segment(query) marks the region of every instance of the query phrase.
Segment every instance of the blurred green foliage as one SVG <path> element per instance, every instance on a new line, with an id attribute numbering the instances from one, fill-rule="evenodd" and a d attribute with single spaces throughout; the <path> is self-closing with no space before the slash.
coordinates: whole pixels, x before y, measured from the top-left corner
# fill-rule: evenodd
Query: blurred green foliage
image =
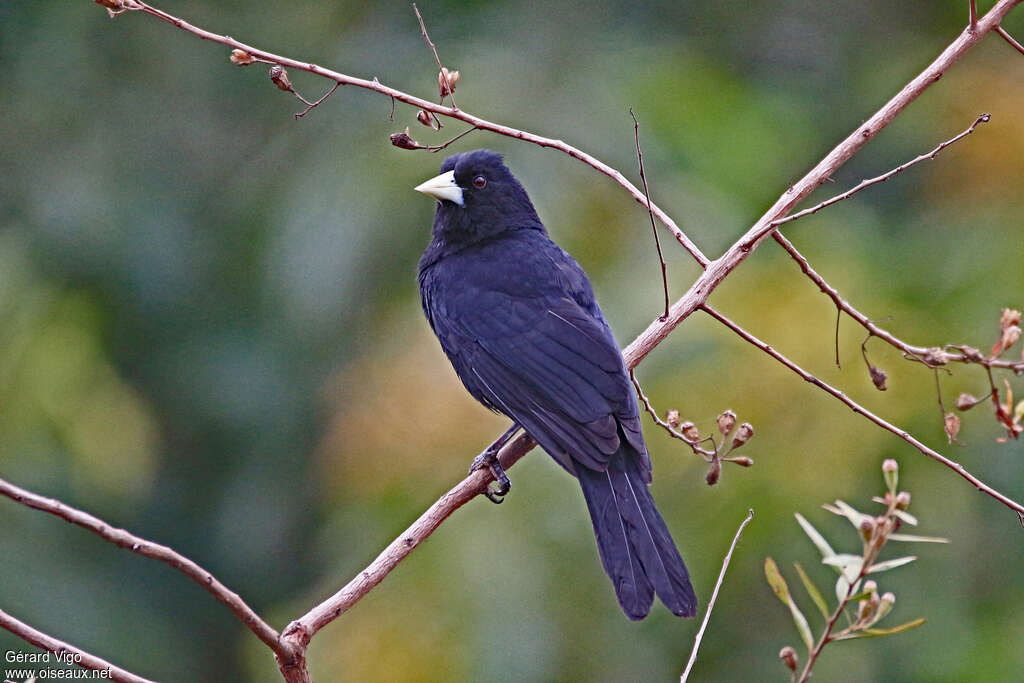
<path id="1" fill-rule="evenodd" d="M 3 134 L 0 154 L 0 475 L 186 553 L 281 627 L 349 579 L 463 472 L 469 461 L 505 424 L 465 396 L 420 315 L 414 264 L 427 240 L 433 207 L 409 188 L 434 173 L 442 157 L 393 149 L 387 135 L 409 125 L 418 140 L 437 143 L 461 124 L 433 135 L 415 122 L 415 112 L 368 92 L 345 88 L 299 122 L 300 103 L 271 86 L 262 67 L 233 67 L 226 50 L 138 13 L 111 20 L 91 1 L 0 4 Z M 485 117 L 565 139 L 634 175 L 631 107 L 638 113 L 653 196 L 711 256 L 727 246 L 793 181 L 936 55 L 963 28 L 967 10 L 963 1 L 470 3 L 453 1 L 420 4 L 444 61 L 461 72 L 459 106 Z M 921 549 L 915 571 L 893 574 L 896 620 L 925 615 L 929 623 L 913 632 L 827 651 L 815 672 L 822 681 L 1006 681 L 1021 670 L 1024 555 L 1014 515 L 949 472 L 840 406 L 716 324 L 695 314 L 645 361 L 638 373 L 656 407 L 677 408 L 706 431 L 725 407 L 754 424 L 753 469 L 726 468 L 720 485 L 703 485 L 703 463 L 652 426 L 646 429 L 656 468 L 654 493 L 706 601 L 726 547 L 749 506 L 758 512 L 741 541 L 694 673 L 696 681 L 785 680 L 776 655 L 793 633 L 761 575 L 764 557 L 780 548 L 818 577 L 829 575 L 791 518 L 822 500 L 869 496 L 882 457 L 898 457 L 914 489 L 914 508 L 951 546 Z M 657 608 L 642 624 L 624 619 L 601 568 L 577 486 L 541 452 L 514 468 L 515 490 L 501 508 L 477 500 L 455 515 L 359 605 L 319 635 L 309 653 L 317 681 L 670 680 L 683 669 L 697 626 Z M 787 234 L 846 297 L 913 344 L 994 343 L 1000 308 L 1023 305 L 1024 59 L 992 35 L 820 190 L 821 198 L 920 154 L 990 110 L 993 121 L 931 162 L 787 229 Z M 0 608 L 143 675 L 170 681 L 279 681 L 270 653 L 205 592 L 176 573 L 29 509 L 0 500 Z M 832 364 L 834 309 L 779 248 L 767 242 L 714 293 L 713 304 L 820 376 L 959 461 L 1019 501 L 1024 495 L 1022 443 L 994 444 L 1000 431 L 982 406 L 964 416 L 963 447 L 945 445 L 932 374 L 876 341 L 869 345 L 872 361 L 889 372 L 889 391 L 876 393 L 860 360 L 861 330 L 842 322 L 840 370 Z M 660 283 L 645 213 L 614 184 L 566 156 L 476 132 L 454 149 L 488 146 L 504 153 L 554 235 L 587 269 L 620 341 L 627 342 L 658 314 Z M 160 6 L 193 22 L 259 46 L 432 97 L 436 71 L 407 3 L 258 3 L 181 0 Z M 987 390 L 983 372 L 961 367 L 940 376 L 945 399 Z M 679 296 L 698 271 L 681 250 L 669 248 L 670 285 Z M 309 74 L 291 73 L 296 88 L 311 98 L 327 87 Z M 27 647 L 0 632 L 0 650 Z M 1006 25 L 1024 35 L 1021 10 Z"/>

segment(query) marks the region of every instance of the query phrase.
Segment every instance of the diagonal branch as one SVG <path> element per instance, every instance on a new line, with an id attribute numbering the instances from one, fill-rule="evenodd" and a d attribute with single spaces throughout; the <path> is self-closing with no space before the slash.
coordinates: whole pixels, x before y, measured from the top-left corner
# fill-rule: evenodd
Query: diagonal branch
<path id="1" fill-rule="evenodd" d="M 1007 31 L 1000 26 L 996 26 L 994 30 L 1019 52 L 1024 55 L 1024 45 L 1023 45 L 1012 37 Z"/>
<path id="2" fill-rule="evenodd" d="M 95 671 L 103 672 L 100 677 L 124 683 L 155 683 L 155 682 L 127 671 L 83 650 L 40 631 L 17 619 L 0 609 L 0 626 L 23 640 L 44 650 L 60 655 L 65 654 L 70 655 L 78 666 Z"/>
<path id="3" fill-rule="evenodd" d="M 862 125 L 834 148 L 830 153 L 802 178 L 792 185 L 756 223 L 719 258 L 711 262 L 685 295 L 672 305 L 668 320 L 654 322 L 623 352 L 631 368 L 657 345 L 684 319 L 706 302 L 712 292 L 776 227 L 775 222 L 784 217 L 803 199 L 824 182 L 841 166 L 939 78 L 985 35 L 996 27 L 1005 15 L 1023 0 L 1000 0 L 984 17 L 980 18 L 974 31 L 966 29 L 930 64 Z"/>
<path id="4" fill-rule="evenodd" d="M 113 527 L 101 519 L 51 498 L 47 498 L 16 486 L 0 478 L 0 494 L 20 504 L 49 513 L 91 531 L 108 541 L 137 554 L 164 562 L 199 584 L 216 599 L 230 609 L 253 633 L 279 656 L 290 659 L 293 653 L 280 641 L 279 634 L 262 619 L 236 594 L 220 582 L 209 572 L 190 559 L 168 547 L 134 535 L 123 529 Z"/>
<path id="5" fill-rule="evenodd" d="M 395 100 L 432 113 L 463 121 L 476 128 L 532 143 L 541 147 L 556 149 L 584 163 L 612 179 L 621 186 L 644 208 L 648 206 L 644 193 L 631 183 L 621 172 L 587 153 L 561 140 L 546 137 L 489 121 L 454 107 L 443 106 L 384 85 L 375 79 L 367 80 L 347 75 L 310 63 L 279 55 L 250 46 L 229 36 L 217 34 L 203 29 L 139 0 L 110 0 L 121 5 L 119 12 L 142 11 L 203 39 L 245 51 L 258 61 L 273 63 L 314 74 L 345 85 L 350 85 L 384 94 Z M 701 266 L 708 264 L 709 260 L 667 213 L 652 202 L 649 209 Z"/>
<path id="6" fill-rule="evenodd" d="M 960 464 L 947 458 L 919 441 L 905 430 L 890 423 L 860 405 L 844 393 L 812 375 L 793 362 L 769 345 L 762 341 L 710 306 L 705 305 L 700 308 L 745 340 L 763 351 L 810 383 L 816 386 L 843 403 L 854 412 L 864 417 L 878 426 L 894 434 L 911 445 L 923 454 L 937 461 L 951 469 L 972 484 L 977 490 L 994 498 L 1016 512 L 1019 516 L 1024 515 L 1024 506 L 989 486 L 970 473 Z"/>
<path id="7" fill-rule="evenodd" d="M 804 274 L 810 279 L 833 301 L 835 306 L 852 318 L 873 336 L 877 337 L 904 353 L 909 358 L 921 361 L 930 366 L 942 365 L 951 362 L 981 365 L 988 368 L 1001 368 L 1019 372 L 1024 370 L 1024 360 L 1017 362 L 984 356 L 980 353 L 972 353 L 966 345 L 947 345 L 943 347 L 931 347 L 915 346 L 903 341 L 878 325 L 843 298 L 809 263 L 805 256 L 779 231 L 772 235 L 774 240 L 787 251 L 800 267 Z"/>
<path id="8" fill-rule="evenodd" d="M 978 116 L 974 122 L 966 129 L 952 138 L 941 143 L 929 152 L 921 155 L 879 176 L 861 181 L 859 184 L 847 191 L 832 197 L 816 205 L 772 222 L 775 227 L 797 220 L 848 198 L 868 187 L 885 181 L 915 165 L 927 160 L 933 160 L 942 150 L 974 132 L 978 125 L 989 122 L 992 116 L 986 113 Z"/>

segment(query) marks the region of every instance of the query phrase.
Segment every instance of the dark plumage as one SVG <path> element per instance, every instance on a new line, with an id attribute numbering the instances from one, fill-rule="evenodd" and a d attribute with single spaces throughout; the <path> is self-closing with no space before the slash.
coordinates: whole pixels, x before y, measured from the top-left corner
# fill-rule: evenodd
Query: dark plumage
<path id="1" fill-rule="evenodd" d="M 569 255 L 550 240 L 525 191 L 494 152 L 479 150 L 451 156 L 441 166 L 441 175 L 416 188 L 439 199 L 431 241 L 418 264 L 423 311 L 466 390 L 487 407 L 505 414 L 535 439 L 562 467 L 579 479 L 592 521 L 602 562 L 613 583 L 620 604 L 630 619 L 642 619 L 649 611 L 655 593 L 675 615 L 694 616 L 697 602 L 686 569 L 648 490 L 652 468 L 641 430 L 638 406 L 619 348 L 598 306 L 585 273 Z"/>

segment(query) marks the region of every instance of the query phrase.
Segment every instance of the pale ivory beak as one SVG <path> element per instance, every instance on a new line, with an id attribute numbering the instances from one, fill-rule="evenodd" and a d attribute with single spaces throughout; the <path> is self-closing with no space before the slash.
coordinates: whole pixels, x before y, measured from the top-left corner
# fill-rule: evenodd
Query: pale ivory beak
<path id="1" fill-rule="evenodd" d="M 445 200 L 453 202 L 463 207 L 465 206 L 463 198 L 463 190 L 456 184 L 455 177 L 455 171 L 452 170 L 430 179 L 414 188 L 417 191 L 431 196 L 439 200 Z"/>

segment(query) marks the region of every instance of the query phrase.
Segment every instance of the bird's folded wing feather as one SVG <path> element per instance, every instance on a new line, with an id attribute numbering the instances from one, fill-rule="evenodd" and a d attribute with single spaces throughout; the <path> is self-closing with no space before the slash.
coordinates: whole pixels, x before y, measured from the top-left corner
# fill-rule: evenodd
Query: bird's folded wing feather
<path id="1" fill-rule="evenodd" d="M 605 322 L 580 306 L 576 300 L 562 295 L 515 296 L 499 289 L 477 290 L 470 285 L 458 296 L 449 298 L 447 315 L 435 321 L 438 334 L 470 391 L 490 406 L 512 417 L 563 465 L 573 473 L 575 462 L 592 469 L 604 470 L 610 457 L 619 450 L 622 433 L 648 463 L 642 439 L 636 405 L 619 350 Z"/>

